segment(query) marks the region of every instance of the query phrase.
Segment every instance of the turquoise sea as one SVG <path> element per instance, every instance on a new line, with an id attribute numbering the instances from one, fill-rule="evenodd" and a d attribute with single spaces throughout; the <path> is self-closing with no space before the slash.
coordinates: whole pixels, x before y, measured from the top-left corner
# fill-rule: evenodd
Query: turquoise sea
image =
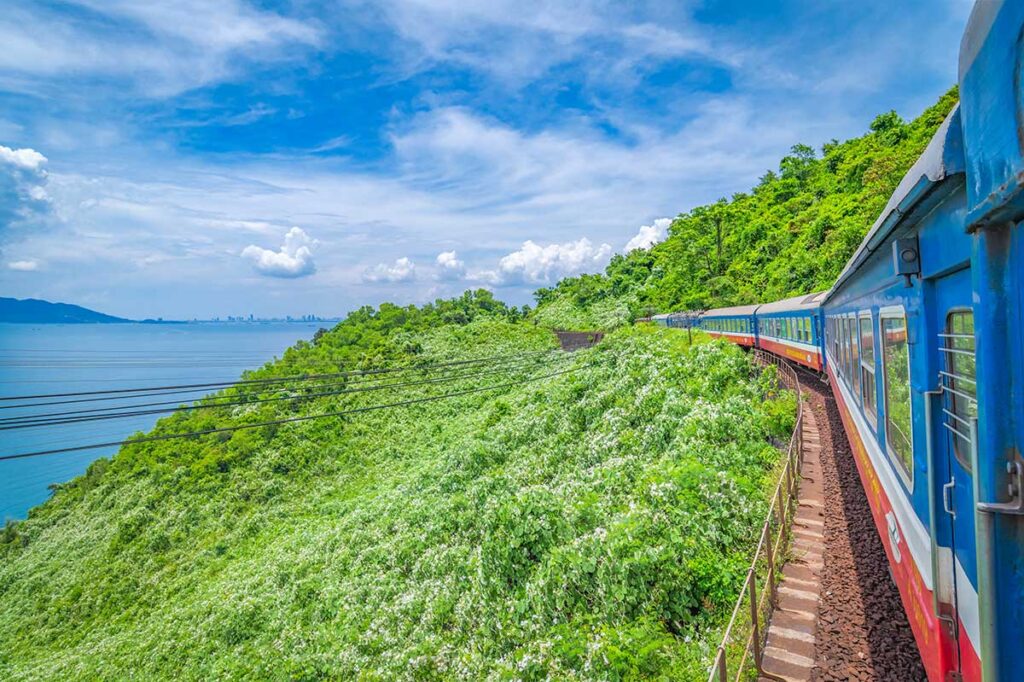
<path id="1" fill-rule="evenodd" d="M 310 339 L 319 327 L 333 323 L 193 323 L 185 324 L 0 324 L 0 398 L 156 386 L 236 380 L 243 370 L 256 368 L 277 356 L 300 339 Z M 50 484 L 65 482 L 83 473 L 92 460 L 115 453 L 115 447 L 0 462 L 0 520 L 24 518 L 30 508 L 48 499 Z M 0 455 L 11 454 L 121 440 L 138 431 L 149 430 L 161 414 L 114 420 L 0 431 Z M 83 407 L 75 404 L 28 409 L 13 406 L 42 400 L 7 400 L 0 400 L 0 419 L 45 411 L 54 412 Z M 102 407 L 117 406 L 118 402 L 101 402 Z M 198 397 L 199 393 L 182 398 L 183 402 Z"/>

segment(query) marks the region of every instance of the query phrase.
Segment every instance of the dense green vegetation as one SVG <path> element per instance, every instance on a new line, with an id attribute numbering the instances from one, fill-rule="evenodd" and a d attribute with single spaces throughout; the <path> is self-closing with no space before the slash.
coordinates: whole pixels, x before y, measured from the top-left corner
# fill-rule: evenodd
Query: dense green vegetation
<path id="1" fill-rule="evenodd" d="M 741 350 L 714 342 L 686 349 L 683 336 L 671 330 L 626 328 L 593 349 L 524 361 L 525 366 L 434 386 L 180 413 L 160 421 L 156 434 L 259 421 L 295 414 L 311 414 L 571 371 L 494 391 L 377 412 L 178 440 L 127 445 L 113 460 L 101 460 L 4 534 L 0 550 L 0 679 L 225 679 L 574 679 L 689 678 L 699 674 L 744 573 L 778 455 L 769 438 L 785 436 L 792 424 L 792 397 L 775 392 L 773 374 L 754 371 Z M 404 365 L 549 350 L 555 337 L 481 292 L 425 308 L 364 309 L 249 378 L 350 366 Z"/>
<path id="2" fill-rule="evenodd" d="M 562 280 L 555 288 L 538 290 L 536 318 L 552 327 L 606 329 L 651 311 L 662 312 L 702 309 L 775 300 L 829 288 L 883 208 L 886 201 L 958 99 L 955 87 L 916 119 L 905 123 L 894 111 L 876 117 L 866 135 L 843 142 L 829 141 L 819 151 L 800 143 L 780 163 L 778 170 L 766 173 L 754 189 L 680 215 L 672 222 L 668 239 L 652 248 L 614 257 L 603 275 L 588 275 Z"/>
<path id="3" fill-rule="evenodd" d="M 780 453 L 771 443 L 792 429 L 794 402 L 738 348 L 697 337 L 692 348 L 676 330 L 624 327 L 594 349 L 560 355 L 548 327 L 614 329 L 645 311 L 691 309 L 777 298 L 827 288 L 955 100 L 954 90 L 912 123 L 885 113 L 862 138 L 814 149 L 799 145 L 751 191 L 691 211 L 676 218 L 665 243 L 614 258 L 604 274 L 571 278 L 537 293 L 537 311 L 510 309 L 483 290 L 426 306 L 363 308 L 247 378 L 293 376 L 346 369 L 407 368 L 401 378 L 447 379 L 364 392 L 178 412 L 160 421 L 153 433 L 168 434 L 329 413 L 486 387 L 495 389 L 402 407 L 174 440 L 130 444 L 74 481 L 58 486 L 52 499 L 0 534 L 0 679 L 682 679 L 701 679 L 746 568 Z M 429 371 L 430 364 L 500 356 L 518 358 L 513 362 Z M 220 396 L 263 398 L 279 395 L 282 388 L 239 387 Z M 362 378 L 333 379 L 333 385 L 358 386 Z"/>

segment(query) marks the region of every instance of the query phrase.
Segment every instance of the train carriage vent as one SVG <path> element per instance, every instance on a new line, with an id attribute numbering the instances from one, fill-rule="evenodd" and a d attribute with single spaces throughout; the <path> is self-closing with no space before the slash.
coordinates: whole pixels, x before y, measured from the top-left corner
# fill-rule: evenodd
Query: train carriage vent
<path id="1" fill-rule="evenodd" d="M 972 420 L 977 417 L 977 386 L 973 314 L 969 311 L 953 311 L 947 317 L 946 332 L 939 334 L 941 338 L 940 350 L 945 356 L 945 369 L 940 371 L 943 392 L 946 396 L 943 411 L 945 416 L 943 426 L 950 431 L 956 457 L 965 468 L 970 470 Z"/>

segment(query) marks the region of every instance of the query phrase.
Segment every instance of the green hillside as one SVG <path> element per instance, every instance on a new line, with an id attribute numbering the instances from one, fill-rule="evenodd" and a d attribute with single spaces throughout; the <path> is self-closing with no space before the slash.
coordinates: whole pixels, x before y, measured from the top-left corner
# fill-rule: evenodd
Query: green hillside
<path id="1" fill-rule="evenodd" d="M 538 290 L 536 318 L 549 326 L 580 329 L 609 328 L 646 313 L 702 309 L 775 300 L 829 288 L 903 177 L 958 99 L 955 87 L 913 121 L 905 122 L 893 111 L 875 118 L 867 135 L 842 142 L 832 140 L 819 151 L 800 143 L 780 162 L 778 170 L 766 173 L 752 190 L 681 214 L 671 224 L 668 238 L 651 249 L 615 256 L 603 275 L 585 275 L 560 281 L 556 287 Z"/>
<path id="2" fill-rule="evenodd" d="M 955 100 L 955 90 L 911 123 L 880 115 L 863 138 L 826 144 L 821 154 L 800 145 L 751 191 L 677 217 L 666 242 L 613 259 L 605 274 L 571 278 L 538 293 L 535 312 L 509 308 L 483 290 L 426 306 L 364 308 L 246 378 L 293 377 L 324 372 L 317 392 L 294 384 L 246 384 L 206 399 L 237 404 L 177 413 L 160 421 L 150 436 L 279 421 L 272 425 L 181 439 L 132 443 L 90 469 L 0 535 L 0 680 L 186 679 L 391 680 L 700 679 L 745 573 L 779 459 L 778 443 L 792 428 L 795 403 L 739 349 L 697 335 L 692 348 L 676 330 L 622 326 L 647 307 L 665 311 L 778 298 L 828 287 Z M 559 353 L 547 326 L 617 329 L 597 347 L 572 354 Z M 395 372 L 338 378 L 340 369 Z M 402 407 L 351 412 L 398 401 Z"/>
<path id="3" fill-rule="evenodd" d="M 687 349 L 673 330 L 622 329 L 595 349 L 553 356 L 554 336 L 481 292 L 423 308 L 364 309 L 248 379 L 354 367 L 397 367 L 518 354 L 520 359 L 485 376 L 464 375 L 445 383 L 176 414 L 161 421 L 153 434 L 175 433 L 331 412 L 501 384 L 502 389 L 380 411 L 124 447 L 113 460 L 101 460 L 4 533 L 0 550 L 0 680 L 207 679 L 683 679 L 699 676 L 748 563 L 779 455 L 770 438 L 784 438 L 792 424 L 793 398 L 774 392 L 772 374 L 760 374 L 740 350 L 713 342 Z M 275 391 L 235 387 L 221 395 L 267 397 Z"/>

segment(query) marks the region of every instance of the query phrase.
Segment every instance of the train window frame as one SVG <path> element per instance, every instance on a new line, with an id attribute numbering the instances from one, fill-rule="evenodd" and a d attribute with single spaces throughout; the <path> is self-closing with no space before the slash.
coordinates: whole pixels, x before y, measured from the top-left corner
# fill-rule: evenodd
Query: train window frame
<path id="1" fill-rule="evenodd" d="M 856 362 L 858 358 L 856 350 L 858 327 L 855 312 L 847 314 L 848 358 L 849 384 L 852 390 L 855 384 L 860 385 L 855 380 L 855 376 L 857 368 Z"/>
<path id="2" fill-rule="evenodd" d="M 885 439 L 886 453 L 909 490 L 913 491 L 915 454 L 914 449 L 914 410 L 913 391 L 911 387 L 912 361 L 909 340 L 909 321 L 904 306 L 898 306 L 888 306 L 879 310 L 878 325 L 879 358 L 881 362 L 881 371 L 883 378 L 883 393 L 885 421 Z M 892 429 L 891 422 L 889 369 L 886 355 L 889 343 L 885 328 L 885 320 L 902 320 L 905 337 L 903 343 L 907 364 L 906 383 L 907 389 L 908 419 L 907 436 L 909 451 L 909 462 L 905 462 L 893 446 L 890 437 Z M 900 430 L 897 425 L 896 430 Z"/>
<path id="3" fill-rule="evenodd" d="M 838 318 L 833 315 L 832 318 L 832 331 L 831 340 L 833 348 L 833 356 L 834 364 L 837 364 L 836 373 L 838 373 L 838 366 L 840 355 L 839 329 Z"/>
<path id="4" fill-rule="evenodd" d="M 865 415 L 873 427 L 877 428 L 878 401 L 877 396 L 877 366 L 875 354 L 877 350 L 875 327 L 873 317 L 870 311 L 862 311 L 857 315 L 858 331 L 858 343 L 861 350 L 860 357 L 860 373 L 861 393 L 859 402 Z M 863 332 L 864 328 L 863 321 L 867 321 L 867 325 L 871 340 L 871 353 L 865 357 L 863 339 Z M 868 389 L 867 375 L 871 378 L 871 390 Z M 866 399 L 870 396 L 870 400 Z"/>
<path id="5" fill-rule="evenodd" d="M 844 314 L 841 319 L 842 329 L 843 359 L 843 374 L 848 388 L 852 382 L 850 375 L 851 364 L 850 341 L 851 336 L 850 331 L 850 319 L 848 314 Z"/>
<path id="6" fill-rule="evenodd" d="M 943 375 L 941 375 L 943 391 L 949 393 L 949 399 L 944 401 L 944 409 L 953 413 L 945 412 L 944 419 L 951 418 L 960 423 L 951 425 L 958 432 L 964 431 L 972 416 L 969 409 L 965 412 L 959 411 L 958 396 L 974 402 L 974 413 L 973 418 L 977 418 L 978 410 L 977 387 L 976 338 L 971 338 L 971 359 L 973 363 L 973 379 L 959 374 L 954 364 L 958 355 L 947 352 L 940 353 L 946 356 L 943 360 Z M 971 319 L 971 328 L 975 330 L 973 309 L 968 307 L 957 307 L 948 310 L 945 318 L 943 344 L 946 349 L 968 350 L 954 345 L 956 338 L 952 334 L 957 334 L 952 325 L 954 316 L 969 315 Z M 948 436 L 952 442 L 954 455 L 963 468 L 968 472 L 973 471 L 970 449 L 972 445 L 969 438 L 964 438 L 960 433 L 950 432 Z M 959 383 L 974 383 L 973 389 Z M 974 395 L 970 396 L 960 391 L 973 391 Z M 962 449 L 961 440 L 965 441 Z"/>
<path id="7" fill-rule="evenodd" d="M 840 349 L 840 359 L 839 363 L 840 373 L 844 380 L 848 380 L 847 374 L 848 370 L 848 349 L 847 351 L 848 340 L 847 327 L 848 329 L 847 317 L 844 315 L 839 317 L 839 334 L 838 334 Z"/>

